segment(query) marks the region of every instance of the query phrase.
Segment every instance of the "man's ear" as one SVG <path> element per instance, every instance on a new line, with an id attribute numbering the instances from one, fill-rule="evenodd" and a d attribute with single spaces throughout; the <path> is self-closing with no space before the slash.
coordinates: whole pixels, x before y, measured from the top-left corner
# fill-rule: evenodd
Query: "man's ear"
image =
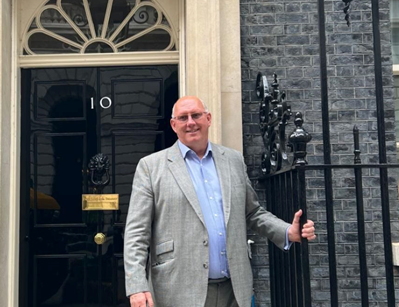
<path id="1" fill-rule="evenodd" d="M 212 120 L 212 116 L 210 112 L 209 112 L 206 114 L 208 123 L 208 128 L 211 124 Z"/>
<path id="2" fill-rule="evenodd" d="M 170 124 L 174 132 L 176 133 L 176 131 L 175 127 L 176 123 L 174 119 L 170 119 Z"/>

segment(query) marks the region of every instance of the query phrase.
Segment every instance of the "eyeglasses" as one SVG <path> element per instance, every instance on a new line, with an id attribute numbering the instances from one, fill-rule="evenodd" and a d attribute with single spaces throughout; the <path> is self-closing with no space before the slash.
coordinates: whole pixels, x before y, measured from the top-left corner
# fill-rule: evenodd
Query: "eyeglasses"
<path id="1" fill-rule="evenodd" d="M 177 120 L 181 122 L 187 122 L 189 117 L 190 116 L 191 116 L 192 120 L 194 120 L 195 121 L 200 119 L 203 115 L 203 114 L 207 114 L 209 112 L 200 112 L 198 113 L 194 113 L 190 115 L 187 114 L 188 115 L 183 115 L 172 117 L 172 118 Z"/>

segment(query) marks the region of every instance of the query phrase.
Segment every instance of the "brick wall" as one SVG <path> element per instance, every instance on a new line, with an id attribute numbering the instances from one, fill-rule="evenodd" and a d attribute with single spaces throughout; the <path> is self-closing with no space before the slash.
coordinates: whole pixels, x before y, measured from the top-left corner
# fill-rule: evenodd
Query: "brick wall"
<path id="1" fill-rule="evenodd" d="M 263 143 L 258 126 L 258 115 L 259 103 L 254 92 L 256 76 L 259 71 L 265 73 L 270 83 L 273 72 L 277 73 L 280 83 L 280 89 L 285 90 L 293 112 L 300 111 L 304 112 L 305 128 L 314 137 L 308 147 L 308 160 L 310 164 L 323 164 L 323 137 L 322 133 L 317 1 L 273 0 L 241 0 L 241 25 L 244 153 L 250 177 L 263 205 L 265 202 L 265 187 L 257 180 Z M 354 0 L 352 4 L 351 25 L 347 26 L 344 17 L 342 1 L 325 1 L 328 66 L 330 129 L 333 164 L 353 163 L 353 138 L 352 129 L 355 124 L 359 127 L 362 156 L 362 163 L 378 163 L 378 145 L 375 98 L 373 44 L 371 16 L 371 1 Z M 355 192 L 353 170 L 341 170 L 333 173 L 335 228 L 339 301 L 342 306 L 360 306 L 360 276 L 358 256 Z M 365 201 L 366 234 L 370 306 L 386 306 L 386 295 L 379 179 L 379 171 L 365 169 L 363 181 Z M 326 228 L 326 205 L 324 197 L 324 180 L 322 172 L 307 172 L 308 216 L 315 221 L 318 232 L 317 241 L 310 244 L 311 277 L 313 306 L 330 306 L 328 262 Z M 383 64 L 386 137 L 389 162 L 396 163 L 395 126 L 392 79 L 389 12 L 389 0 L 380 0 L 380 9 Z M 270 306 L 270 301 L 267 241 L 251 233 L 251 238 L 255 241 L 253 265 L 257 306 Z M 393 241 L 398 242 L 399 232 L 396 172 L 389 170 L 389 182 Z M 293 130 L 293 124 L 287 127 L 288 134 Z"/>

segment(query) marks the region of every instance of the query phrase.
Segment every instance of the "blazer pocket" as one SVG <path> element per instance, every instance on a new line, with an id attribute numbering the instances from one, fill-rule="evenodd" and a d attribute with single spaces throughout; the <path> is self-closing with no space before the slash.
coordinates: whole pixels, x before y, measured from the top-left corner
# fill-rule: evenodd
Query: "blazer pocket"
<path id="1" fill-rule="evenodd" d="M 158 256 L 165 253 L 172 252 L 174 249 L 174 241 L 172 240 L 168 241 L 165 242 L 161 243 L 160 243 L 156 245 L 156 255 Z"/>
<path id="2" fill-rule="evenodd" d="M 155 248 L 155 252 L 156 256 L 155 263 L 152 264 L 153 267 L 156 266 L 160 265 L 174 258 L 173 255 L 174 247 L 174 243 L 173 239 L 168 241 L 157 244 Z"/>

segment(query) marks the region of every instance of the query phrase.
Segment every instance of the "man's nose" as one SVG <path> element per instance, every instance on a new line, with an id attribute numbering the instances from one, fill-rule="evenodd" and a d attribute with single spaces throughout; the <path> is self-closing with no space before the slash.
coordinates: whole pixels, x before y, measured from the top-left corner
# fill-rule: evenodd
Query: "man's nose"
<path id="1" fill-rule="evenodd" d="M 187 124 L 196 124 L 196 123 L 191 116 L 192 115 L 188 115 Z"/>

